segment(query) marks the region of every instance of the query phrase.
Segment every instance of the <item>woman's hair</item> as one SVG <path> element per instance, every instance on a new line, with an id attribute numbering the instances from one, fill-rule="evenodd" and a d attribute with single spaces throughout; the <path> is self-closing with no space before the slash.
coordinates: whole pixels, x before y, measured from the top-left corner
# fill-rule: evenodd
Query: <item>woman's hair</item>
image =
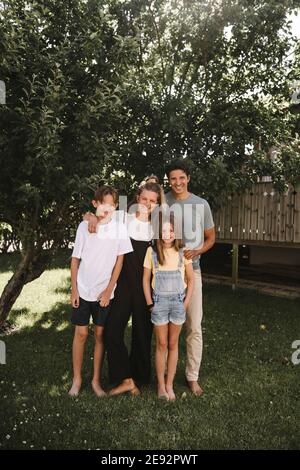
<path id="1" fill-rule="evenodd" d="M 147 182 L 154 182 L 158 184 L 159 184 L 159 179 L 156 175 L 152 174 L 150 175 L 145 177 L 143 181 L 139 184 L 139 188 L 140 187 L 144 186 Z M 150 181 L 150 180 L 154 180 L 155 181 Z"/>
<path id="2" fill-rule="evenodd" d="M 159 264 L 162 265 L 165 263 L 164 246 L 162 237 L 163 225 L 166 223 L 170 223 L 174 231 L 175 223 L 174 218 L 174 214 L 170 213 L 169 220 L 163 218 L 163 214 L 160 210 L 159 215 L 159 238 L 155 240 L 153 248 L 157 255 Z M 176 251 L 178 251 L 183 247 L 183 243 L 181 239 L 176 239 L 175 237 L 174 243 L 173 245 Z"/>
<path id="3" fill-rule="evenodd" d="M 159 184 L 157 183 L 156 183 L 149 182 L 142 185 L 138 188 L 134 197 L 134 200 L 129 204 L 128 208 L 132 205 L 137 203 L 139 197 L 145 189 L 146 190 L 151 191 L 156 193 L 158 197 L 157 200 L 157 202 L 160 206 L 161 204 L 161 188 Z"/>

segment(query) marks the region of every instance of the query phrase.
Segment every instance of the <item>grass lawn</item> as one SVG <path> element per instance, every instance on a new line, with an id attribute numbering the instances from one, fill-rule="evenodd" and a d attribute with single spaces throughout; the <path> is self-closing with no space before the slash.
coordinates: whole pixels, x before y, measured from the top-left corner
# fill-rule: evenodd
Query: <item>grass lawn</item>
<path id="1" fill-rule="evenodd" d="M 25 287 L 9 318 L 20 328 L 2 339 L 6 342 L 8 364 L 0 366 L 0 449 L 187 449 L 300 449 L 300 366 L 291 364 L 292 342 L 300 337 L 300 301 L 274 298 L 242 290 L 235 294 L 227 287 L 204 286 L 204 350 L 201 380 L 205 393 L 201 398 L 193 397 L 186 388 L 184 378 L 185 334 L 183 330 L 180 341 L 180 358 L 175 386 L 178 399 L 174 404 L 156 400 L 154 377 L 152 386 L 144 389 L 141 397 L 125 396 L 97 399 L 90 389 L 92 365 L 93 341 L 92 335 L 87 344 L 84 367 L 84 382 L 81 395 L 75 400 L 66 395 L 72 379 L 71 356 L 73 329 L 70 322 L 68 253 L 63 253 L 53 266 L 38 279 Z M 16 260 L 15 255 L 1 255 L 0 260 L 0 293 L 10 276 Z M 104 386 L 108 385 L 104 369 Z"/>

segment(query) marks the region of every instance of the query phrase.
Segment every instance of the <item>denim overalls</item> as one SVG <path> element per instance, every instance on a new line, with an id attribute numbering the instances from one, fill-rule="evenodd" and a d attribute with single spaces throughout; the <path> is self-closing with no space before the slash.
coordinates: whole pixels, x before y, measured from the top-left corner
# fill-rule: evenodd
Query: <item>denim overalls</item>
<path id="1" fill-rule="evenodd" d="M 183 302 L 185 295 L 185 290 L 180 269 L 183 263 L 183 250 L 179 249 L 179 254 L 178 269 L 170 271 L 162 271 L 157 268 L 159 268 L 157 254 L 152 248 L 152 254 L 154 266 L 155 278 L 155 287 L 153 293 L 153 298 L 154 306 L 151 313 L 151 320 L 154 325 L 164 325 L 172 322 L 173 324 L 180 325 L 184 323 L 186 318 L 186 314 L 184 309 Z"/>

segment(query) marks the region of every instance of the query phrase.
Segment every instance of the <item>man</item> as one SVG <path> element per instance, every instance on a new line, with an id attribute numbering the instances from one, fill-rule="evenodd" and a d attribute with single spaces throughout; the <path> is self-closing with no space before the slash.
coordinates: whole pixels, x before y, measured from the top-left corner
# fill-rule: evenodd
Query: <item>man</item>
<path id="1" fill-rule="evenodd" d="M 188 186 L 190 179 L 190 173 L 187 165 L 184 160 L 179 160 L 170 164 L 166 170 L 166 173 L 172 190 L 166 194 L 166 201 L 170 208 L 173 206 L 175 217 L 181 214 L 182 239 L 186 246 L 185 257 L 193 260 L 193 264 L 195 279 L 195 285 L 192 297 L 187 311 L 186 322 L 187 343 L 186 378 L 189 387 L 193 393 L 198 396 L 202 395 L 203 391 L 198 382 L 203 347 L 201 322 L 203 314 L 202 301 L 202 280 L 199 260 L 202 254 L 208 251 L 215 244 L 215 231 L 214 224 L 210 207 L 206 200 L 188 191 Z"/>

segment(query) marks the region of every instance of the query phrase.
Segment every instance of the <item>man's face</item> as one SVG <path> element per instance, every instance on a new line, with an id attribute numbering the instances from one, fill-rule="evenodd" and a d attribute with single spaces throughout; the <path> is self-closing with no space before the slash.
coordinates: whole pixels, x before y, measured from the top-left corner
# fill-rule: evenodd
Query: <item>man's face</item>
<path id="1" fill-rule="evenodd" d="M 182 170 L 178 169 L 170 172 L 169 177 L 169 183 L 173 192 L 176 194 L 182 194 L 187 192 L 188 190 L 188 184 L 190 180 L 190 177 L 186 175 L 186 173 Z"/>

